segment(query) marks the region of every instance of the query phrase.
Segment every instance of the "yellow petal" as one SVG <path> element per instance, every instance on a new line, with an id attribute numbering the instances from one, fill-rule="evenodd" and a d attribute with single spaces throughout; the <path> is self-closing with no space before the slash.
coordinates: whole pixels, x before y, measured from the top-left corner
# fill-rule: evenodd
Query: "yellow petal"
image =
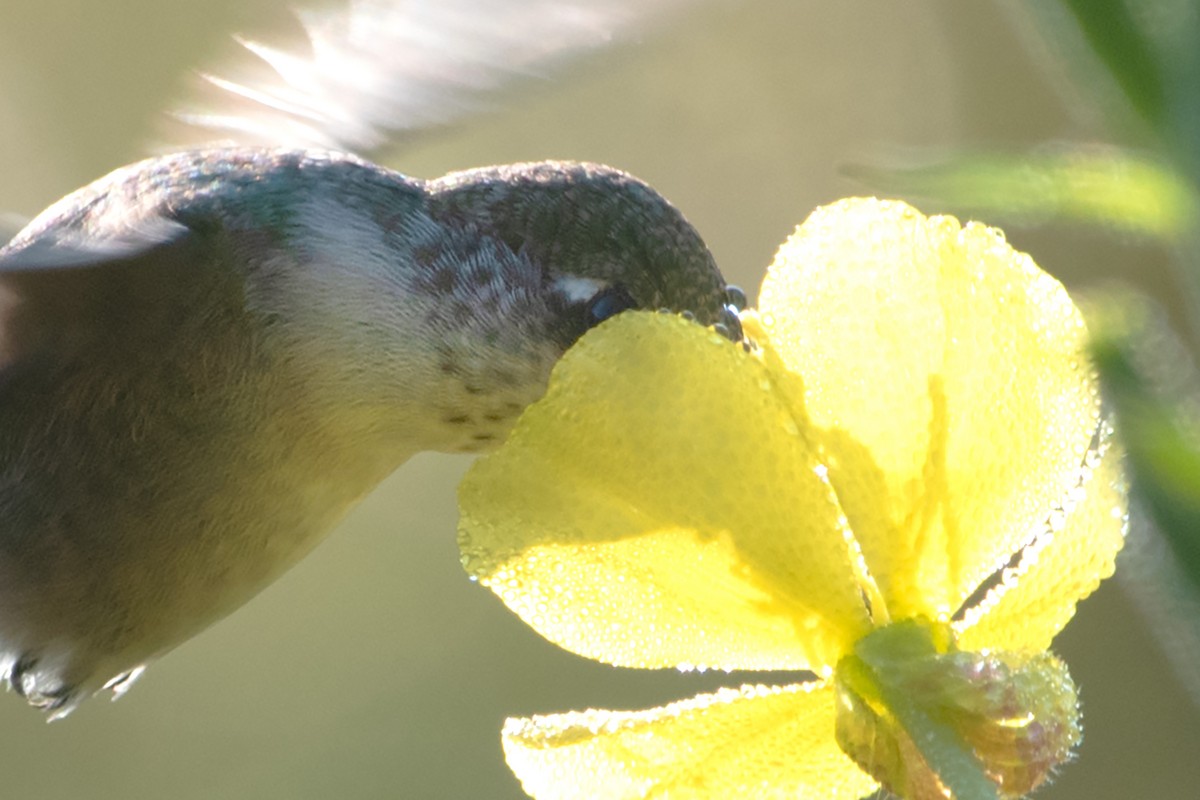
<path id="1" fill-rule="evenodd" d="M 558 363 L 545 398 L 526 411 L 503 448 L 476 463 L 460 486 L 460 543 L 466 568 L 543 636 L 579 654 L 622 666 L 649 667 L 692 665 L 746 669 L 829 669 L 867 623 L 837 506 L 799 424 L 758 360 L 719 335 L 673 316 L 627 312 L 589 333 Z"/>
<path id="2" fill-rule="evenodd" d="M 1097 392 L 1083 352 L 1084 323 L 1060 284 L 1007 244 L 998 231 L 946 217 L 926 218 L 903 203 L 856 199 L 818 209 L 782 247 L 763 284 L 759 309 L 768 344 L 803 381 L 808 415 L 824 432 L 832 482 L 893 619 L 922 614 L 946 620 L 978 586 L 1036 532 L 1052 507 L 1071 486 L 1097 424 Z"/>
<path id="3" fill-rule="evenodd" d="M 584 796 L 620 800 L 624 798 L 669 797 L 673 799 L 792 798 L 815 797 L 852 800 L 872 792 L 878 785 L 841 752 L 834 740 L 834 696 L 827 684 L 810 684 L 779 687 L 752 686 L 723 690 L 648 711 L 624 712 L 596 710 L 507 721 L 503 736 L 507 762 L 529 794 L 538 800 L 572 799 Z"/>
<path id="4" fill-rule="evenodd" d="M 1080 482 L 1059 513 L 1054 514 L 1051 526 L 1021 554 L 1020 563 L 1005 572 L 1000 583 L 982 602 L 955 625 L 959 646 L 969 650 L 1044 650 L 1075 613 L 1076 604 L 1095 590 L 1101 581 L 1113 573 L 1116 557 L 1123 544 L 1127 518 L 1126 493 L 1121 467 L 1122 454 L 1118 445 L 1106 443 L 1107 447 L 1081 470 Z"/>

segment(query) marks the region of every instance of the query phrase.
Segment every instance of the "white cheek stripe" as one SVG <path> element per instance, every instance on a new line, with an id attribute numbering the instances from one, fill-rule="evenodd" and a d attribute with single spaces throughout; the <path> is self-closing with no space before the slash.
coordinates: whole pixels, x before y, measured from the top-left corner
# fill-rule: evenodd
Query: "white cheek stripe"
<path id="1" fill-rule="evenodd" d="M 568 301 L 581 303 L 588 300 L 594 296 L 608 284 L 596 280 L 572 275 L 566 275 L 554 279 L 554 285 Z"/>

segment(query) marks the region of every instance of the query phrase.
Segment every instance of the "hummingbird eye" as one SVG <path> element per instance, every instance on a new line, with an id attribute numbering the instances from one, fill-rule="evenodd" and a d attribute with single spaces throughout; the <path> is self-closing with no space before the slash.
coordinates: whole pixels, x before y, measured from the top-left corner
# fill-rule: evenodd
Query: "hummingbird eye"
<path id="1" fill-rule="evenodd" d="M 587 302 L 586 311 L 586 327 L 591 328 L 625 310 L 637 307 L 637 303 L 631 294 L 623 287 L 619 285 L 614 285 L 605 288 L 598 292 Z"/>
<path id="2" fill-rule="evenodd" d="M 564 347 L 568 347 L 587 331 L 621 312 L 639 306 L 633 296 L 624 286 L 617 284 L 606 285 L 596 280 L 567 275 L 556 278 L 553 283 L 549 301 L 557 319 L 555 334 Z"/>

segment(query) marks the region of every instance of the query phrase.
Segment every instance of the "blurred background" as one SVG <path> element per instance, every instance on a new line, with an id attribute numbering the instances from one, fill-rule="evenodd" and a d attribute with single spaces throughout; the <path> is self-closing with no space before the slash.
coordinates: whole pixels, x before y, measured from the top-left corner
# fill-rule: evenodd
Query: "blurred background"
<path id="1" fill-rule="evenodd" d="M 460 570 L 455 539 L 455 486 L 469 460 L 429 455 L 414 459 L 364 503 L 318 551 L 249 605 L 155 664 L 121 703 L 88 702 L 66 721 L 50 725 L 13 695 L 0 703 L 0 794 L 28 798 L 522 798 L 502 759 L 498 732 L 505 716 L 589 707 L 640 708 L 711 689 L 724 677 L 616 670 L 575 657 L 541 640 Z M 879 191 L 846 175 L 846 164 L 893 164 L 920 148 L 923 154 L 985 148 L 1023 154 L 1055 141 L 1112 141 L 1120 136 L 1046 55 L 1011 2 L 766 0 L 700 4 L 622 45 L 572 65 L 494 113 L 415 141 L 387 164 L 423 178 L 483 164 L 554 158 L 600 161 L 634 172 L 675 202 L 702 232 L 727 276 L 753 296 L 776 247 L 815 206 L 843 196 Z M 283 0 L 5 0 L 0 25 L 0 212 L 29 218 L 50 202 L 116 167 L 146 156 L 163 137 L 163 112 L 179 106 L 195 83 L 194 69 L 218 67 L 237 54 L 230 33 L 274 40 L 299 31 Z M 1089 599 L 1055 645 L 1081 688 L 1086 736 L 1077 758 L 1039 798 L 1193 797 L 1200 782 L 1200 707 L 1152 632 L 1164 610 L 1136 597 L 1129 586 L 1157 580 L 1133 568 Z M 1183 320 L 1188 312 L 1167 247 L 1150 237 L 1073 224 L 1005 226 L 1011 241 L 1079 293 L 1126 279 L 1158 297 L 1170 319 Z M 923 212 L 964 212 L 934 200 L 920 203 Z"/>

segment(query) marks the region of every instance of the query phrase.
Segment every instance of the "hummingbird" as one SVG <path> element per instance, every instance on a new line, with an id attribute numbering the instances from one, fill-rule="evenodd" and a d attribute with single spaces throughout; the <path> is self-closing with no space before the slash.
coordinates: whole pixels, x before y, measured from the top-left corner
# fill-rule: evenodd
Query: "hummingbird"
<path id="1" fill-rule="evenodd" d="M 552 161 L 483 167 L 422 181 L 335 148 L 253 146 L 202 148 L 156 157 L 117 170 L 50 206 L 0 250 L 0 679 L 55 719 L 103 688 L 123 694 L 149 663 L 241 606 L 310 551 L 355 503 L 418 451 L 481 453 L 499 445 L 523 409 L 542 395 L 556 360 L 586 331 L 628 308 L 679 310 L 739 341 L 740 291 L 727 286 L 704 241 L 682 214 L 648 184 L 618 169 L 590 163 Z"/>

